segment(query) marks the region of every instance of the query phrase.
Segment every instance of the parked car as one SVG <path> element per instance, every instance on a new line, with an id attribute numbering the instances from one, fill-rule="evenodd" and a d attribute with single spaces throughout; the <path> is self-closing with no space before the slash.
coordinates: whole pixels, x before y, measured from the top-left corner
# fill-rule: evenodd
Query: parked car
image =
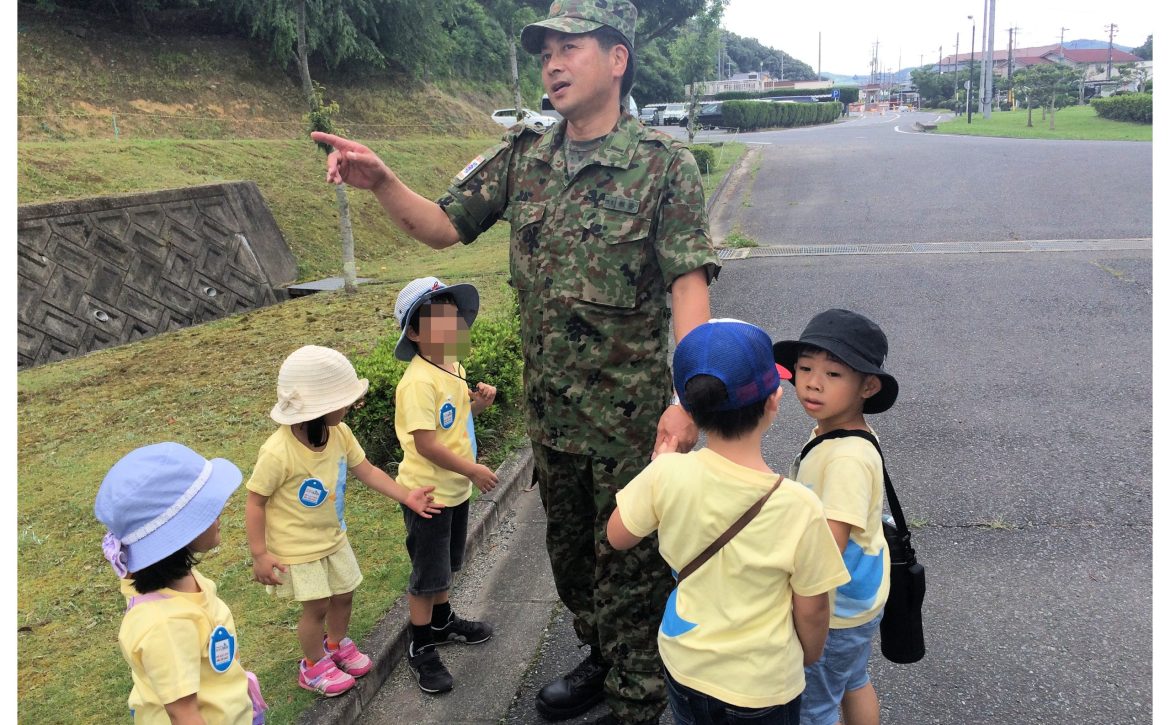
<path id="1" fill-rule="evenodd" d="M 641 109 L 639 117 L 645 125 L 654 126 L 663 125 L 662 111 L 667 104 L 658 103 L 644 105 Z"/>
<path id="2" fill-rule="evenodd" d="M 698 128 L 715 129 L 723 127 L 724 123 L 722 112 L 722 101 L 716 101 L 701 105 L 696 116 L 696 124 Z M 688 117 L 685 115 L 679 120 L 678 125 L 685 128 L 688 124 Z"/>
<path id="3" fill-rule="evenodd" d="M 557 119 L 549 116 L 540 114 L 530 109 L 524 108 L 522 112 L 524 117 L 523 121 L 526 126 L 538 130 L 543 130 L 550 127 L 556 123 Z M 509 128 L 517 123 L 515 108 L 506 108 L 493 111 L 492 119 L 502 126 Z"/>
<path id="4" fill-rule="evenodd" d="M 676 125 L 687 116 L 687 109 L 685 104 L 679 103 L 666 104 L 662 114 L 662 122 L 666 125 Z"/>

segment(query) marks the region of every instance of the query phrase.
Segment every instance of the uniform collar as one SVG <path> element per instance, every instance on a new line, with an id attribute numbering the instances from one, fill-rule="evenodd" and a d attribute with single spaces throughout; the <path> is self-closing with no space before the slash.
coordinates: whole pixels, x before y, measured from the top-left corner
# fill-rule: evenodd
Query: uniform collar
<path id="1" fill-rule="evenodd" d="M 623 111 L 615 128 L 606 138 L 602 145 L 593 151 L 590 163 L 625 169 L 630 168 L 638 144 L 644 136 L 645 129 L 639 121 L 631 115 Z M 566 139 L 567 122 L 561 120 L 548 132 L 524 155 L 542 161 L 550 166 L 556 166 L 559 152 Z"/>

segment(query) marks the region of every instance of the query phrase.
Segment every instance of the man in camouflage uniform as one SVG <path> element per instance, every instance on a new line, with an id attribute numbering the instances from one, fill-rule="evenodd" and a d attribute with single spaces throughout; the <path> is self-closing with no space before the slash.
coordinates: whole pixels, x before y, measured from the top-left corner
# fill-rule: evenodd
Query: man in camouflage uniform
<path id="1" fill-rule="evenodd" d="M 613 551 L 604 535 L 616 492 L 649 462 L 657 443 L 673 436 L 686 451 L 698 437 L 692 421 L 671 398 L 668 333 L 672 319 L 675 341 L 709 318 L 707 286 L 720 269 L 709 235 L 700 172 L 688 148 L 620 111 L 632 83 L 635 9 L 627 0 L 560 0 L 552 4 L 548 19 L 525 27 L 520 40 L 527 51 L 541 54 L 543 86 L 564 120 L 544 134 L 516 125 L 497 145 L 472 161 L 457 175 L 447 194 L 434 203 L 410 191 L 368 148 L 336 136 L 312 134 L 337 149 L 330 157 L 328 179 L 372 190 L 396 224 L 434 249 L 471 241 L 501 218 L 511 223 L 510 278 L 518 296 L 523 348 L 527 425 L 533 445 L 536 477 L 548 519 L 547 546 L 559 595 L 574 616 L 575 632 L 591 654 L 571 672 L 547 684 L 537 696 L 536 708 L 548 719 L 564 719 L 584 713 L 604 696 L 612 712 L 597 722 L 656 722 L 665 705 L 665 685 L 655 637 L 673 580 L 652 536 L 626 553 Z"/>

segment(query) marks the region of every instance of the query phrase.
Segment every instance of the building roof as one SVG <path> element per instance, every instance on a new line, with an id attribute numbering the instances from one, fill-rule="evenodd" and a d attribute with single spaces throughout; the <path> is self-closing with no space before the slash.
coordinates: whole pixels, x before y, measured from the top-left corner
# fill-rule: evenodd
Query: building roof
<path id="1" fill-rule="evenodd" d="M 1062 53 L 1067 61 L 1081 64 L 1100 63 L 1109 63 L 1110 52 L 1108 48 L 1075 49 L 1065 47 Z M 1133 54 L 1114 47 L 1112 51 L 1112 60 L 1113 64 L 1137 62 L 1143 59 Z M 1056 52 L 1048 55 L 1060 55 L 1059 47 Z"/>

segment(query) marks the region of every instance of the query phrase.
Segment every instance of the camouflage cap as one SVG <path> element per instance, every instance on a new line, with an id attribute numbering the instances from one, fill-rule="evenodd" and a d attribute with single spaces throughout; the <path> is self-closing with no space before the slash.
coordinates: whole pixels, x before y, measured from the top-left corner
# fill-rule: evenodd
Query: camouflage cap
<path id="1" fill-rule="evenodd" d="M 542 49 L 544 33 L 546 29 L 568 34 L 581 34 L 591 32 L 604 25 L 612 28 L 622 35 L 632 50 L 638 9 L 628 0 L 555 0 L 550 7 L 548 19 L 524 26 L 520 37 L 522 48 L 532 54 L 539 54 Z"/>

